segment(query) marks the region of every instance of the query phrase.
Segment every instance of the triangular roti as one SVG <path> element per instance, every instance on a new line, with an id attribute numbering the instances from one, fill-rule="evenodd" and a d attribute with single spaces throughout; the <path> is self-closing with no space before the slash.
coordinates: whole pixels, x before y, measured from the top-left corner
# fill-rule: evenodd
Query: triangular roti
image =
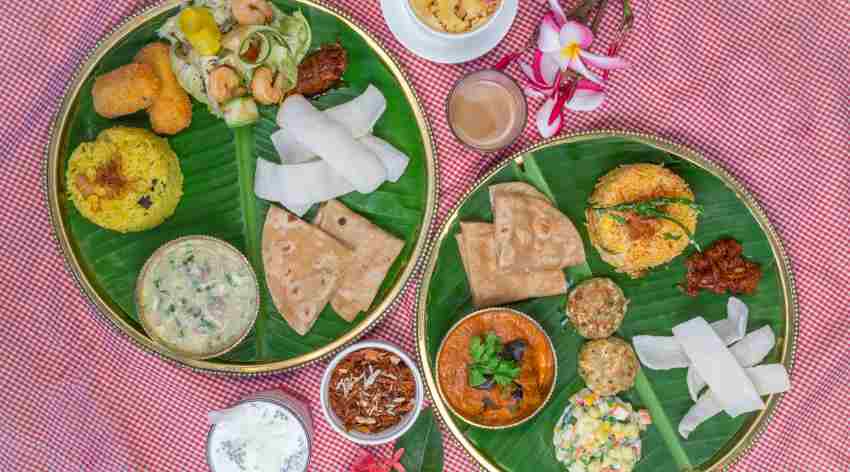
<path id="1" fill-rule="evenodd" d="M 503 194 L 507 193 L 523 195 L 524 196 L 536 198 L 551 203 L 549 199 L 541 192 L 529 184 L 522 182 L 508 182 L 506 183 L 496 184 L 489 187 L 490 200 L 491 204 L 491 208 L 495 208 L 494 198 L 496 194 Z"/>
<path id="2" fill-rule="evenodd" d="M 368 311 L 387 273 L 404 246 L 404 242 L 392 236 L 360 215 L 352 211 L 337 200 L 330 200 L 322 206 L 314 222 L 320 228 L 346 245 L 354 251 L 353 257 L 343 274 L 341 282 L 331 300 L 331 305 L 338 314 L 350 323 L 360 311 Z"/>
<path id="3" fill-rule="evenodd" d="M 585 255 L 581 237 L 572 222 L 539 192 L 529 185 L 521 183 L 497 184 L 490 187 L 490 194 L 495 226 L 499 268 L 505 269 L 535 271 L 562 269 L 585 262 Z"/>
<path id="4" fill-rule="evenodd" d="M 488 223 L 465 223 L 461 222 L 461 233 L 456 235 L 462 262 L 468 278 L 473 298 L 473 303 L 478 309 L 532 298 L 562 294 L 566 292 L 567 286 L 564 274 L 561 270 L 552 270 L 535 272 L 504 270 L 498 267 L 495 236 L 495 226 Z"/>
<path id="5" fill-rule="evenodd" d="M 309 331 L 335 291 L 352 256 L 352 251 L 317 227 L 310 225 L 287 211 L 274 206 L 269 209 L 263 231 L 262 252 L 267 284 L 275 306 L 292 328 L 303 337 Z"/>

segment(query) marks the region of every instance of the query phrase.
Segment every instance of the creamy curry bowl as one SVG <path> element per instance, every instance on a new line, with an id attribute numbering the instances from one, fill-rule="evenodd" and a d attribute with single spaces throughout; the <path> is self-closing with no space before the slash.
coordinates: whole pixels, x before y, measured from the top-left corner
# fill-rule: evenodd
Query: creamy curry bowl
<path id="1" fill-rule="evenodd" d="M 188 236 L 171 241 L 160 247 L 148 260 L 141 271 L 136 288 L 136 304 L 140 319 L 146 333 L 156 342 L 175 354 L 192 359 L 205 359 L 220 356 L 238 345 L 249 333 L 258 315 L 259 297 L 257 278 L 248 260 L 233 246 L 221 240 L 205 236 Z"/>
<path id="2" fill-rule="evenodd" d="M 407 5 L 410 15 L 430 32 L 438 36 L 448 39 L 456 39 L 465 38 L 483 31 L 501 11 L 505 0 L 401 0 Z"/>
<path id="3" fill-rule="evenodd" d="M 453 413 L 468 423 L 481 428 L 500 429 L 516 426 L 535 416 L 552 397 L 557 373 L 557 361 L 551 340 L 539 324 L 529 316 L 511 309 L 498 307 L 478 311 L 464 317 L 451 328 L 443 340 L 437 355 L 436 364 L 438 392 Z"/>

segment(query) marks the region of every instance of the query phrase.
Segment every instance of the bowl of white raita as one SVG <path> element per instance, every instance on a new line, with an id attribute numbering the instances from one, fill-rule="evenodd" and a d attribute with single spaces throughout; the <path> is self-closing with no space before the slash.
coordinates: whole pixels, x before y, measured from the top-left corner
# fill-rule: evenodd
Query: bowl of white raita
<path id="1" fill-rule="evenodd" d="M 305 403 L 279 390 L 272 390 L 249 396 L 226 410 L 210 412 L 209 419 L 212 425 L 207 437 L 207 462 L 212 472 L 306 472 L 312 448 L 313 428 L 309 408 Z"/>

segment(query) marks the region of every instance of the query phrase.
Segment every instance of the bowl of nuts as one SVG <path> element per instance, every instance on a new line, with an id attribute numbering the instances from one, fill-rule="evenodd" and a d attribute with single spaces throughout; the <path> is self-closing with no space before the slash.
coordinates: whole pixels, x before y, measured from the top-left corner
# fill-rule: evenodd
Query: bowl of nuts
<path id="1" fill-rule="evenodd" d="M 413 360 L 395 345 L 382 341 L 364 341 L 353 345 L 338 353 L 327 366 L 321 384 L 321 401 L 325 417 L 335 431 L 355 443 L 372 446 L 391 442 L 406 432 L 413 424 L 421 411 L 424 398 L 424 391 L 421 376 Z"/>

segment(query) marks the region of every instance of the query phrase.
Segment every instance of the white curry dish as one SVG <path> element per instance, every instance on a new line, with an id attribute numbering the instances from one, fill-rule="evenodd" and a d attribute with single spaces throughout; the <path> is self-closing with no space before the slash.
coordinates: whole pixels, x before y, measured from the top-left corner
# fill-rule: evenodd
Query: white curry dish
<path id="1" fill-rule="evenodd" d="M 136 303 L 141 324 L 152 339 L 173 352 L 194 359 L 205 359 L 220 356 L 238 345 L 250 331 L 258 315 L 259 300 L 258 283 L 254 272 L 246 258 L 230 244 L 214 238 L 203 236 L 189 236 L 174 240 L 160 247 L 147 261 L 137 282 Z"/>
<path id="2" fill-rule="evenodd" d="M 230 408 L 219 411 L 213 411 L 208 414 L 211 427 L 207 437 L 206 453 L 208 466 L 212 472 L 305 472 L 308 468 L 313 442 L 313 429 L 311 415 L 307 404 L 279 390 L 271 390 L 251 395 Z"/>

